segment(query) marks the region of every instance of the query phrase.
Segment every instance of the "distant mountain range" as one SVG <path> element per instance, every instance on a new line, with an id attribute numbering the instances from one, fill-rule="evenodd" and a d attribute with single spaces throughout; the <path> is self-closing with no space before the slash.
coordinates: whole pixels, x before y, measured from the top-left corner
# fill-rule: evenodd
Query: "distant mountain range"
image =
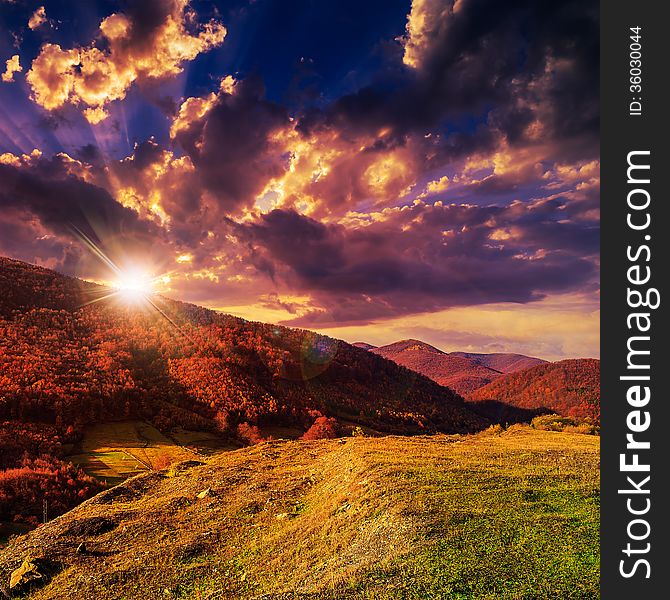
<path id="1" fill-rule="evenodd" d="M 529 421 L 535 415 L 548 412 L 555 412 L 562 415 L 588 419 L 598 424 L 600 415 L 600 361 L 596 359 L 570 359 L 551 363 L 544 360 L 515 353 L 491 353 L 445 352 L 421 340 L 409 339 L 378 347 L 362 342 L 356 342 L 356 346 L 366 349 L 424 375 L 462 395 L 478 413 L 495 422 Z"/>
<path id="2" fill-rule="evenodd" d="M 484 366 L 502 373 L 509 373 L 522 370 L 541 364 L 549 362 L 542 359 L 537 358 L 515 353 L 492 353 L 488 354 L 459 352 L 451 352 L 450 356 L 460 356 L 467 359 L 470 359 Z"/>
<path id="3" fill-rule="evenodd" d="M 494 353 L 490 354 L 459 352 L 447 353 L 420 340 L 409 339 L 378 347 L 360 341 L 354 344 L 409 368 L 430 378 L 442 385 L 449 387 L 461 395 L 465 396 L 486 385 L 505 374 L 547 362 L 541 359 L 514 353 Z"/>

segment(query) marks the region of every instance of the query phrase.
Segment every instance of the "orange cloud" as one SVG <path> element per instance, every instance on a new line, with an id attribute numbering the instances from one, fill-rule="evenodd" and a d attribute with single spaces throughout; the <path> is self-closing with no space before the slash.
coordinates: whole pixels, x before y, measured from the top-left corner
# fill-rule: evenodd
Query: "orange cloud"
<path id="1" fill-rule="evenodd" d="M 219 96 L 216 92 L 212 92 L 208 96 L 200 98 L 196 97 L 187 98 L 181 105 L 177 116 L 173 122 L 170 131 L 170 136 L 173 140 L 181 133 L 187 131 L 192 124 L 201 119 L 211 110 Z M 233 77 L 229 75 L 223 78 L 220 83 L 220 92 L 227 94 L 233 94 L 236 82 Z"/>
<path id="2" fill-rule="evenodd" d="M 41 6 L 33 13 L 28 22 L 28 26 L 31 30 L 35 30 L 45 23 L 47 20 L 45 8 L 44 6 Z"/>
<path id="3" fill-rule="evenodd" d="M 201 201 L 200 196 L 201 192 L 194 166 L 189 157 L 175 157 L 171 151 L 160 148 L 152 141 L 137 146 L 133 155 L 117 162 L 109 163 L 105 172 L 109 186 L 120 204 L 137 212 L 140 218 L 152 221 L 169 230 L 174 218 L 182 225 L 188 220 L 196 218 Z M 195 199 L 190 198 L 195 194 Z"/>
<path id="4" fill-rule="evenodd" d="M 430 45 L 435 33 L 435 29 L 441 24 L 446 15 L 451 11 L 457 10 L 456 6 L 450 7 L 450 3 L 436 2 L 432 0 L 413 0 L 410 12 L 406 25 L 406 35 L 400 40 L 404 45 L 403 63 L 413 68 L 419 68 L 423 61 L 426 48 Z"/>
<path id="5" fill-rule="evenodd" d="M 418 197 L 422 198 L 445 191 L 447 190 L 451 183 L 449 177 L 445 175 L 436 180 L 429 181 L 424 190 Z"/>
<path id="6" fill-rule="evenodd" d="M 48 110 L 55 110 L 69 103 L 81 107 L 86 118 L 94 125 L 108 117 L 108 103 L 123 99 L 133 83 L 175 75 L 181 72 L 183 63 L 221 44 L 226 36 L 226 29 L 221 23 L 210 21 L 194 36 L 186 28 L 188 0 L 175 0 L 160 24 L 145 32 L 128 16 L 122 13 L 113 14 L 101 21 L 100 30 L 106 45 L 102 50 L 95 45 L 64 50 L 57 44 L 45 44 L 26 75 L 32 89 L 34 101 Z"/>
<path id="7" fill-rule="evenodd" d="M 300 133 L 293 123 L 273 134 L 273 142 L 278 144 L 280 154 L 288 156 L 287 167 L 280 176 L 269 181 L 256 199 L 256 209 L 265 212 L 275 208 L 293 208 L 304 214 L 318 215 L 328 220 L 341 218 L 360 203 L 372 201 L 374 206 L 394 205 L 415 182 L 420 159 L 420 155 L 410 139 L 403 144 L 376 147 L 377 142 L 384 139 L 384 130 L 377 135 L 362 133 L 356 136 L 346 136 L 336 129 L 328 127 L 306 134 Z"/>
<path id="8" fill-rule="evenodd" d="M 20 156 L 8 152 L 0 155 L 0 164 L 15 166 L 17 167 L 22 166 L 30 166 L 43 155 L 39 149 L 34 149 L 30 154 L 23 154 Z"/>
<path id="9" fill-rule="evenodd" d="M 8 83 L 12 82 L 14 79 L 14 74 L 23 70 L 19 60 L 19 55 L 14 55 L 6 61 L 6 68 L 5 72 L 1 76 L 3 82 Z"/>
<path id="10" fill-rule="evenodd" d="M 569 184 L 586 185 L 590 185 L 597 184 L 600 179 L 600 164 L 598 160 L 585 161 L 575 164 L 558 164 L 552 169 L 545 172 L 542 178 L 548 181 L 545 187 L 548 189 L 554 189 L 562 187 Z"/>

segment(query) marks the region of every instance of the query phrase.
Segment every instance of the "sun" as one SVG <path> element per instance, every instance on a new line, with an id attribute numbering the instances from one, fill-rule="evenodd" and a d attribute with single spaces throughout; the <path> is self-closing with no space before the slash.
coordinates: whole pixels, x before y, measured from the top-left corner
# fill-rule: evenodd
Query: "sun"
<path id="1" fill-rule="evenodd" d="M 136 270 L 120 273 L 113 285 L 118 292 L 119 296 L 128 301 L 137 301 L 145 299 L 153 294 L 154 279 L 143 271 Z"/>

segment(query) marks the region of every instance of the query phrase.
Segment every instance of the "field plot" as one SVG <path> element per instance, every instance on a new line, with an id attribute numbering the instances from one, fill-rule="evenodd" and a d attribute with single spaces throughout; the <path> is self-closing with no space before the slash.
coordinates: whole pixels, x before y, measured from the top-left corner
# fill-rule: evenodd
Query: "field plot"
<path id="1" fill-rule="evenodd" d="M 141 472 L 166 466 L 170 463 L 193 459 L 197 454 L 162 434 L 150 424 L 142 421 L 120 421 L 100 424 L 93 426 L 87 430 L 80 445 L 69 458 L 72 462 L 81 466 L 87 473 L 111 484 L 115 484 Z"/>
<path id="2" fill-rule="evenodd" d="M 170 431 L 169 436 L 177 445 L 185 447 L 199 454 L 206 455 L 211 455 L 221 451 L 237 450 L 241 446 L 223 439 L 214 433 L 205 431 L 196 431 L 179 428 L 175 428 L 174 430 Z"/>

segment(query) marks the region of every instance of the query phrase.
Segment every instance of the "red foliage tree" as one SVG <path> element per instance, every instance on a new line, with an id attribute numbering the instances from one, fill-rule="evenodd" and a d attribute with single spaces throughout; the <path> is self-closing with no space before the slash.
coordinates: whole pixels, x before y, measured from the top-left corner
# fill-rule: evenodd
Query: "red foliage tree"
<path id="1" fill-rule="evenodd" d="M 331 417 L 332 418 L 321 416 L 316 419 L 312 425 L 302 437 L 302 439 L 307 440 L 330 439 L 337 437 L 339 426 L 337 420 Z"/>
<path id="2" fill-rule="evenodd" d="M 249 423 L 243 422 L 238 425 L 237 430 L 238 435 L 240 439 L 244 442 L 252 445 L 260 443 L 265 441 L 258 427 L 254 425 L 250 425 Z"/>
<path id="3" fill-rule="evenodd" d="M 94 495 L 103 489 L 103 485 L 70 463 L 63 462 L 53 457 L 44 456 L 36 459 L 25 458 L 18 467 L 0 471 L 0 520 L 12 520 L 37 524 L 43 513 L 43 504 L 45 501 L 49 518 L 62 514 L 84 500 Z"/>

